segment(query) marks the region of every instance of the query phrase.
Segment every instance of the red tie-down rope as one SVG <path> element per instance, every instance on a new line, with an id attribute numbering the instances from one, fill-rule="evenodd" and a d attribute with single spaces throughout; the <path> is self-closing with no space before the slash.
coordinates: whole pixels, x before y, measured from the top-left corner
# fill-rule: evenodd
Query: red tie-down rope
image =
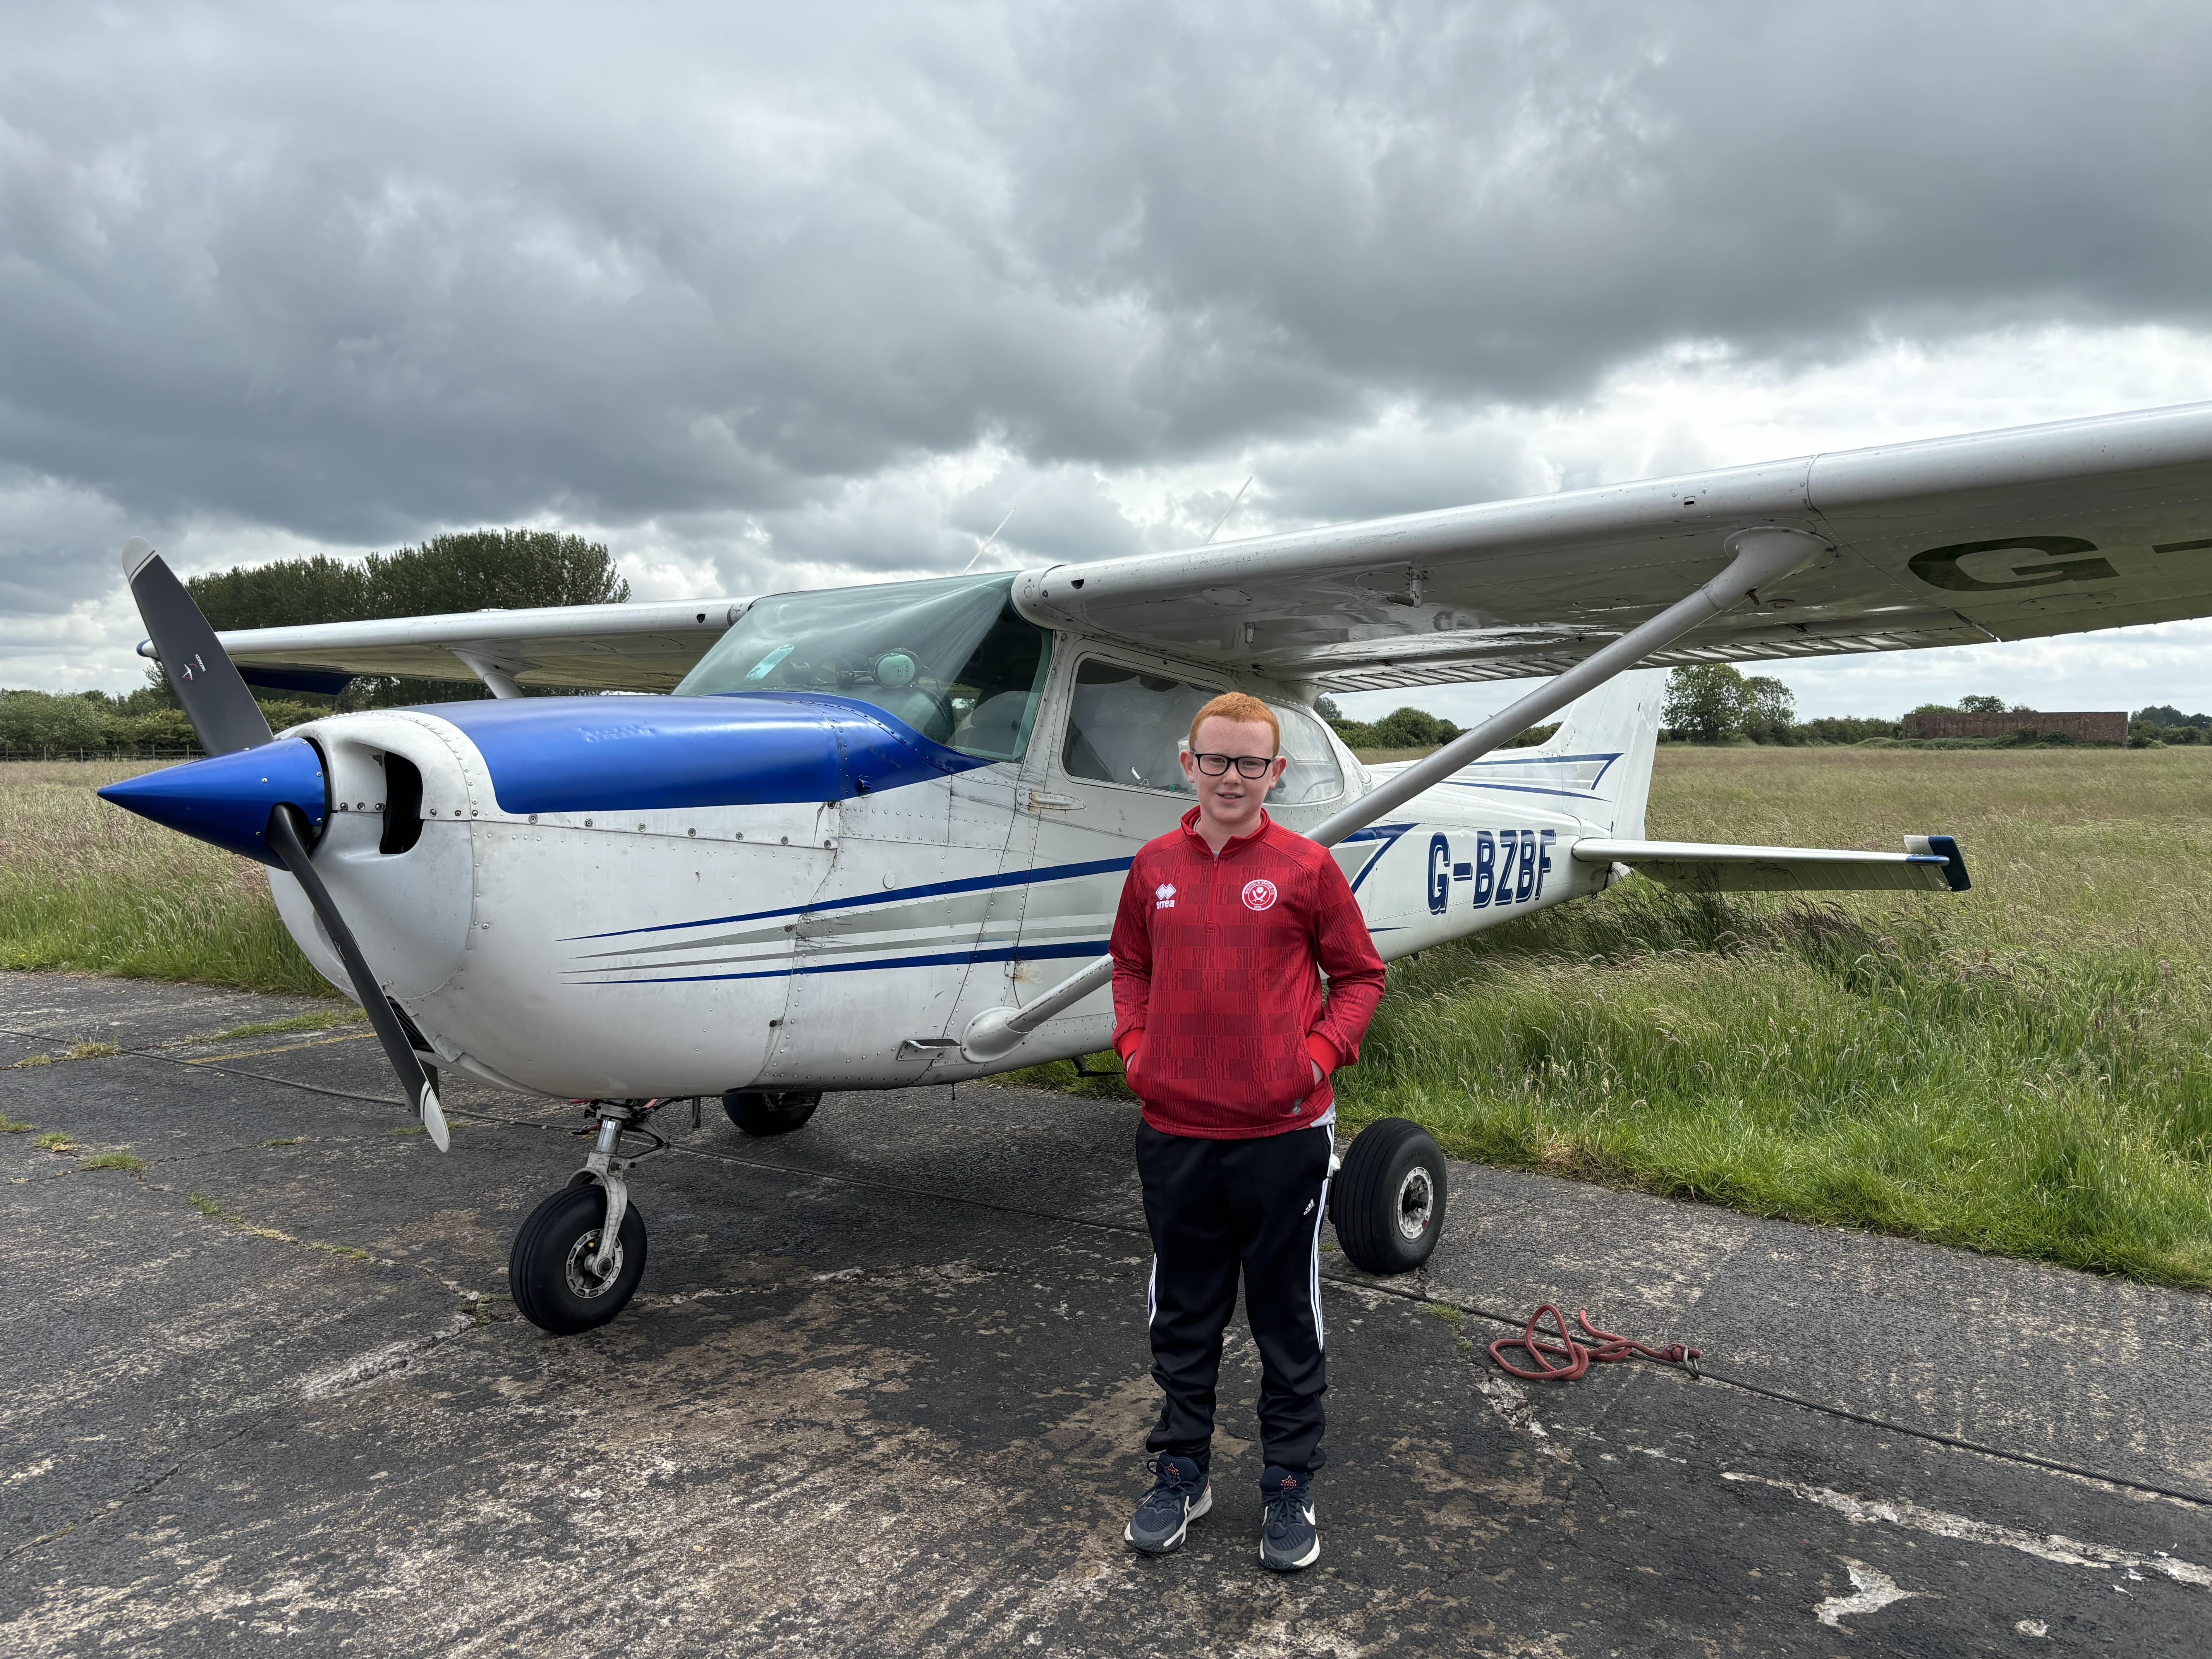
<path id="1" fill-rule="evenodd" d="M 1701 1351 L 1678 1342 L 1661 1350 L 1592 1326 L 1586 1310 L 1578 1310 L 1577 1319 L 1589 1342 L 1578 1341 L 1568 1330 L 1565 1316 L 1555 1304 L 1545 1303 L 1530 1316 L 1520 1337 L 1501 1339 L 1490 1344 L 1489 1352 L 1498 1364 L 1510 1375 L 1524 1380 L 1569 1382 L 1582 1377 L 1592 1363 L 1613 1363 L 1638 1356 L 1681 1367 L 1696 1377 Z M 1511 1348 L 1526 1352 L 1534 1368 L 1526 1370 L 1504 1357 Z M 1539 1328 L 1548 1315 L 1559 1339 L 1552 1341 Z"/>

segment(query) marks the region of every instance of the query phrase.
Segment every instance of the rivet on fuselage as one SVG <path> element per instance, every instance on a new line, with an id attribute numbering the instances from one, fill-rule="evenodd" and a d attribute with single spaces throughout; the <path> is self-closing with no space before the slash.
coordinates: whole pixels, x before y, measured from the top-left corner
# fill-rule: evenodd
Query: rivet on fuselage
<path id="1" fill-rule="evenodd" d="M 687 829 L 687 836 L 696 837 L 697 832 L 696 828 Z"/>
<path id="2" fill-rule="evenodd" d="M 780 844 L 789 845 L 789 838 L 787 835 L 780 838 Z"/>
<path id="3" fill-rule="evenodd" d="M 529 815 L 528 822 L 535 825 L 538 821 L 538 815 L 535 814 Z"/>

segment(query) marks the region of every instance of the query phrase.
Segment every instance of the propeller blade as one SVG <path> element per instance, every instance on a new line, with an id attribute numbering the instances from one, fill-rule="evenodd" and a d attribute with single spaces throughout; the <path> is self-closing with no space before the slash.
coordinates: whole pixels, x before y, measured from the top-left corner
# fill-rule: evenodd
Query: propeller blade
<path id="1" fill-rule="evenodd" d="M 303 890 L 345 965 L 358 999 L 368 1014 L 404 1092 L 419 1114 L 428 1135 L 441 1152 L 449 1150 L 449 1132 L 434 1086 L 426 1074 L 380 986 L 311 860 L 302 830 L 307 820 L 295 806 L 280 804 L 270 811 L 266 839 Z"/>
<path id="2" fill-rule="evenodd" d="M 240 672 L 228 658 L 190 593 L 145 539 L 133 537 L 122 548 L 123 569 L 149 635 L 201 744 L 210 756 L 223 755 L 270 743 L 272 732 Z"/>

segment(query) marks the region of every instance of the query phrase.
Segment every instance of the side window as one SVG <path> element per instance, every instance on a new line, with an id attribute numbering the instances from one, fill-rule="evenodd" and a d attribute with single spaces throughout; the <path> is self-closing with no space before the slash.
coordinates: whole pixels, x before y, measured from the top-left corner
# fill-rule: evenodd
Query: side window
<path id="1" fill-rule="evenodd" d="M 1302 709 L 1270 704 L 1281 726 L 1281 749 L 1289 762 L 1281 781 L 1267 798 L 1271 805 L 1298 805 L 1316 804 L 1335 799 L 1344 792 L 1344 779 L 1335 752 L 1317 718 Z"/>
<path id="2" fill-rule="evenodd" d="M 1193 717 L 1223 688 L 1195 685 L 1096 659 L 1087 659 L 1079 665 L 1062 757 L 1063 769 L 1069 776 L 1188 794 L 1191 792 L 1178 760 Z"/>

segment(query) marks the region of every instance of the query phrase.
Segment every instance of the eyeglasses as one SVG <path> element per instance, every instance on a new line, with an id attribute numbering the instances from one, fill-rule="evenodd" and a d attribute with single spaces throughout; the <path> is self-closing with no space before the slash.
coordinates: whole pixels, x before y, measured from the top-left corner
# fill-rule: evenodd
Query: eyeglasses
<path id="1" fill-rule="evenodd" d="M 1206 775 L 1217 777 L 1224 775 L 1233 763 L 1240 775 L 1247 779 L 1258 779 L 1274 764 L 1274 757 L 1242 756 L 1234 757 L 1218 753 L 1197 753 L 1193 756 L 1198 769 Z"/>

